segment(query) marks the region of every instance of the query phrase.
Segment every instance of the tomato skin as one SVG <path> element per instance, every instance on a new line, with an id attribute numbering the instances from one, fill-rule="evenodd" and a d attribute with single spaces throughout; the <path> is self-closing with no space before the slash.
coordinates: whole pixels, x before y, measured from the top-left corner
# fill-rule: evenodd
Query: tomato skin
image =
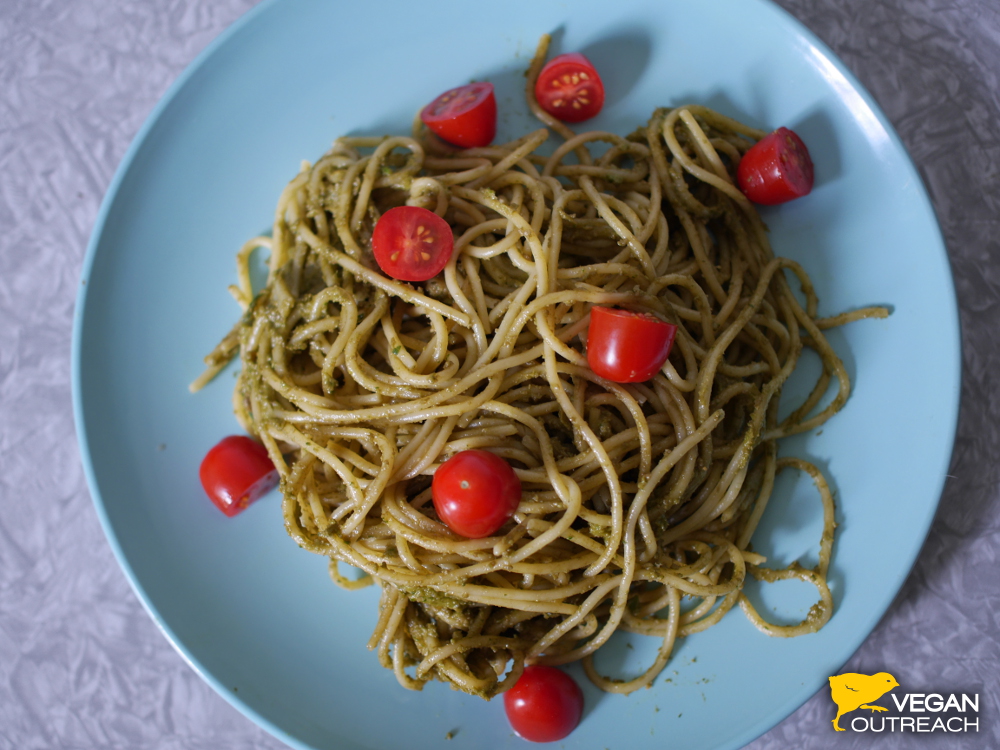
<path id="1" fill-rule="evenodd" d="M 550 742 L 562 739 L 569 735 L 581 721 L 584 704 L 583 693 L 572 677 L 557 668 L 543 665 L 533 665 L 527 667 L 513 687 L 504 693 L 504 702 L 506 714 L 513 729 L 521 738 L 534 742 Z"/>
<path id="2" fill-rule="evenodd" d="M 587 58 L 579 53 L 566 53 L 555 57 L 544 66 L 539 75 L 535 87 L 535 96 L 542 109 L 557 119 L 568 122 L 579 122 L 590 118 L 598 114 L 603 106 L 605 95 L 603 83 L 597 71 Z"/>
<path id="3" fill-rule="evenodd" d="M 743 155 L 737 169 L 737 182 L 740 189 L 749 200 L 762 205 L 773 205 L 783 203 L 808 194 L 812 189 L 814 181 L 814 166 L 807 148 L 799 136 L 789 129 L 782 127 L 764 137 Z"/>
<path id="4" fill-rule="evenodd" d="M 233 435 L 224 438 L 208 451 L 201 464 L 199 473 L 202 486 L 214 504 L 228 517 L 235 516 L 263 495 L 270 491 L 278 482 L 278 474 L 264 446 L 249 437 L 242 435 Z"/>
<path id="5" fill-rule="evenodd" d="M 499 456 L 488 451 L 474 449 L 459 452 L 443 463 L 435 472 L 432 483 L 433 503 L 439 517 L 455 533 L 468 538 L 480 538 L 490 536 L 514 515 L 521 498 L 521 486 L 520 481 L 510 464 Z"/>
<path id="6" fill-rule="evenodd" d="M 666 361 L 671 349 L 677 327 L 648 314 L 631 312 L 623 310 L 594 306 L 591 310 L 587 346 L 588 363 L 593 371 L 600 376 L 617 383 L 643 382 L 653 377 Z"/>
<path id="7" fill-rule="evenodd" d="M 477 82 L 446 91 L 425 107 L 421 112 L 421 119 L 430 130 L 450 144 L 464 148 L 481 147 L 491 143 L 496 134 L 497 108 L 493 85 L 487 82 Z"/>
<path id="8" fill-rule="evenodd" d="M 430 210 L 416 206 L 398 206 L 384 213 L 377 222 L 372 237 L 372 249 L 378 265 L 387 276 L 404 281 L 425 281 L 435 276 L 444 269 L 451 257 L 454 249 L 454 239 L 451 228 L 445 220 Z"/>

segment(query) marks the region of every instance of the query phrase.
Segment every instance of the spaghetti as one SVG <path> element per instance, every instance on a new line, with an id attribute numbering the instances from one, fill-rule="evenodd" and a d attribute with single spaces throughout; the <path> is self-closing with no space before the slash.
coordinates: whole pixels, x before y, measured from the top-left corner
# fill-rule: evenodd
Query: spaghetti
<path id="1" fill-rule="evenodd" d="M 526 86 L 533 112 L 566 139 L 548 157 L 538 154 L 550 133 L 544 128 L 506 144 L 455 152 L 434 144 L 416 125 L 414 137 L 342 138 L 316 164 L 305 165 L 280 196 L 272 236 L 253 239 L 239 252 L 240 282 L 232 290 L 246 314 L 210 356 L 201 387 L 238 351 L 242 364 L 233 402 L 241 425 L 262 440 L 280 473 L 286 529 L 301 546 L 329 558 L 332 578 L 349 589 L 376 581 L 382 589 L 378 622 L 368 645 L 408 689 L 437 678 L 487 698 L 513 685 L 527 661 L 558 664 L 581 659 L 588 676 L 603 690 L 626 693 L 650 684 L 667 662 L 676 639 L 706 629 L 738 604 L 757 627 L 775 637 L 814 632 L 830 618 L 833 603 L 826 580 L 835 528 L 833 498 L 820 471 L 803 460 L 777 457 L 777 439 L 820 426 L 843 406 L 850 390 L 846 370 L 822 333 L 826 327 L 887 312 L 876 307 L 822 320 L 810 281 L 797 262 L 772 255 L 763 223 L 732 181 L 737 162 L 762 133 L 699 105 L 657 110 L 644 127 L 625 138 L 606 132 L 574 133 L 538 109 L 531 92 L 546 51 L 541 45 Z M 445 458 L 471 447 L 497 452 L 515 467 L 525 492 L 514 518 L 492 537 L 471 540 L 454 535 L 434 514 L 429 478 Z M 589 310 L 595 304 L 652 312 L 679 326 L 674 350 L 661 371 L 646 383 L 619 385 L 595 376 L 584 357 Z M 778 474 L 787 467 L 808 473 L 819 492 L 824 520 L 817 567 L 770 569 L 749 546 Z M 456 235 L 454 255 L 442 275 L 418 286 L 382 276 L 371 257 L 370 238 L 379 215 L 403 203 L 429 208 L 448 221 Z M 747 574 L 766 580 L 796 578 L 816 586 L 818 601 L 799 625 L 766 623 L 742 591 Z M 654 636 L 663 644 L 646 672 L 625 682 L 599 674 L 591 658 L 617 629 Z M 809 397 L 786 418 L 778 419 L 778 396 L 805 347 L 818 353 L 823 369 Z M 248 273 L 249 255 L 259 245 L 271 250 L 268 284 L 254 296 Z M 364 570 L 360 582 L 341 575 L 338 562 Z M 835 380 L 837 394 L 823 407 L 824 394 Z M 793 294 L 789 279 L 800 285 L 804 304 Z"/>

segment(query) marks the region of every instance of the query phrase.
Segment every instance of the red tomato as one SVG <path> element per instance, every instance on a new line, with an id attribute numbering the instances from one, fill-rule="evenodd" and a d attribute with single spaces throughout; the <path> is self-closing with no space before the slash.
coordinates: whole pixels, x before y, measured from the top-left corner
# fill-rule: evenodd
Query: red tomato
<path id="1" fill-rule="evenodd" d="M 452 256 L 454 245 L 454 239 L 451 228 L 445 220 L 430 210 L 415 206 L 398 206 L 384 213 L 377 222 L 372 238 L 372 248 L 376 261 L 384 273 L 396 279 L 406 281 L 426 281 L 442 271 Z"/>
<path id="2" fill-rule="evenodd" d="M 434 473 L 432 485 L 433 503 L 439 517 L 454 533 L 470 538 L 482 538 L 490 535 L 502 526 L 515 513 L 521 498 L 521 483 L 514 470 L 503 458 L 484 450 L 467 450 L 458 453 L 442 464 Z"/>
<path id="3" fill-rule="evenodd" d="M 594 67 L 586 57 L 578 53 L 567 53 L 555 57 L 546 64 L 541 71 L 535 85 L 535 96 L 542 109 L 558 119 L 568 122 L 579 122 L 597 115 L 603 107 L 604 99 L 604 89 L 602 80 Z"/>
<path id="4" fill-rule="evenodd" d="M 814 167 L 808 151 L 804 143 L 792 130 L 782 127 L 766 136 L 745 153 L 737 167 L 737 181 L 740 189 L 748 199 L 758 204 L 771 205 L 782 203 L 806 195 L 811 191 L 814 181 Z"/>
<path id="5" fill-rule="evenodd" d="M 504 693 L 504 705 L 509 722 L 516 733 L 524 739 L 535 742 L 550 742 L 562 739 L 569 735 L 579 723 L 583 712 L 584 700 L 581 689 L 569 675 L 555 667 L 540 665 L 533 665 L 526 668 L 514 686 Z"/>
<path id="6" fill-rule="evenodd" d="M 653 377 L 665 363 L 670 352 L 676 331 L 676 326 L 662 321 L 652 315 L 595 306 L 591 310 L 587 347 L 588 364 L 597 375 L 618 383 L 643 382 Z"/>
<path id="7" fill-rule="evenodd" d="M 446 91 L 425 107 L 421 112 L 421 119 L 431 131 L 447 142 L 463 148 L 481 147 L 491 143 L 496 133 L 497 109 L 493 85 L 487 82 L 477 82 Z"/>
<path id="8" fill-rule="evenodd" d="M 272 489 L 278 482 L 278 474 L 264 446 L 247 436 L 233 435 L 224 438 L 207 453 L 200 466 L 200 478 L 204 489 L 216 506 L 227 516 L 235 516 L 260 497 Z"/>

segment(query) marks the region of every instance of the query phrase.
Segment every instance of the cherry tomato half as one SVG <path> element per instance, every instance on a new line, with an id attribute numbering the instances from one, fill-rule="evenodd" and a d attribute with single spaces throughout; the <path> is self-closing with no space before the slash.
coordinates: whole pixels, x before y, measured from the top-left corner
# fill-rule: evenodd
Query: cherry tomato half
<path id="1" fill-rule="evenodd" d="M 516 733 L 524 739 L 535 742 L 550 742 L 562 739 L 569 735 L 579 723 L 583 712 L 584 700 L 582 692 L 572 677 L 557 668 L 543 665 L 533 665 L 526 668 L 514 686 L 504 693 L 504 705 L 509 722 Z"/>
<path id="2" fill-rule="evenodd" d="M 591 310 L 587 346 L 588 363 L 593 371 L 600 376 L 618 383 L 643 382 L 653 377 L 667 360 L 676 332 L 676 326 L 662 321 L 650 314 L 629 312 L 624 310 L 595 306 Z"/>
<path id="3" fill-rule="evenodd" d="M 421 112 L 421 119 L 431 131 L 447 142 L 463 148 L 481 147 L 491 143 L 496 133 L 497 117 L 497 109 L 493 85 L 487 82 L 477 82 L 452 89 L 442 94 L 424 108 Z"/>
<path id="4" fill-rule="evenodd" d="M 470 538 L 482 538 L 490 535 L 502 526 L 515 512 L 521 499 L 521 483 L 514 470 L 503 458 L 484 450 L 466 450 L 456 454 L 441 465 L 434 474 L 432 484 L 433 503 L 439 517 L 454 533 Z"/>
<path id="5" fill-rule="evenodd" d="M 235 516 L 260 497 L 270 491 L 278 483 L 278 474 L 264 446 L 249 437 L 242 435 L 232 435 L 224 438 L 207 453 L 201 464 L 199 473 L 202 485 L 211 500 L 227 516 Z"/>
<path id="6" fill-rule="evenodd" d="M 782 127 L 766 136 L 748 150 L 742 157 L 737 169 L 737 181 L 740 189 L 748 199 L 758 204 L 771 205 L 783 203 L 808 194 L 812 189 L 814 181 L 814 167 L 807 148 L 799 136 L 789 129 Z"/>
<path id="7" fill-rule="evenodd" d="M 375 258 L 382 271 L 392 278 L 405 281 L 426 281 L 442 271 L 452 256 L 454 245 L 454 239 L 451 228 L 445 220 L 430 210 L 416 206 L 399 206 L 386 211 L 378 220 L 372 236 L 372 247 Z"/>
<path id="8" fill-rule="evenodd" d="M 605 96 L 603 83 L 597 71 L 586 57 L 578 53 L 567 53 L 555 57 L 546 64 L 541 71 L 535 85 L 535 96 L 542 109 L 558 119 L 568 122 L 578 122 L 591 118 L 599 113 L 603 106 Z"/>

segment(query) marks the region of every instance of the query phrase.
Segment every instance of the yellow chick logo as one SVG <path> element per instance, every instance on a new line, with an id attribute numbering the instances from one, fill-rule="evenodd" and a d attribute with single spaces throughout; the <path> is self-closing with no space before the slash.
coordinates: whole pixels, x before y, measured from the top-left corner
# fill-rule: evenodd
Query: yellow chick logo
<path id="1" fill-rule="evenodd" d="M 839 718 L 844 714 L 859 708 L 869 709 L 873 711 L 887 711 L 884 707 L 876 705 L 868 705 L 899 685 L 894 676 L 885 672 L 880 672 L 871 676 L 857 673 L 847 673 L 829 678 L 832 699 L 838 705 L 838 712 L 832 723 L 836 731 L 845 731 L 838 723 Z"/>

